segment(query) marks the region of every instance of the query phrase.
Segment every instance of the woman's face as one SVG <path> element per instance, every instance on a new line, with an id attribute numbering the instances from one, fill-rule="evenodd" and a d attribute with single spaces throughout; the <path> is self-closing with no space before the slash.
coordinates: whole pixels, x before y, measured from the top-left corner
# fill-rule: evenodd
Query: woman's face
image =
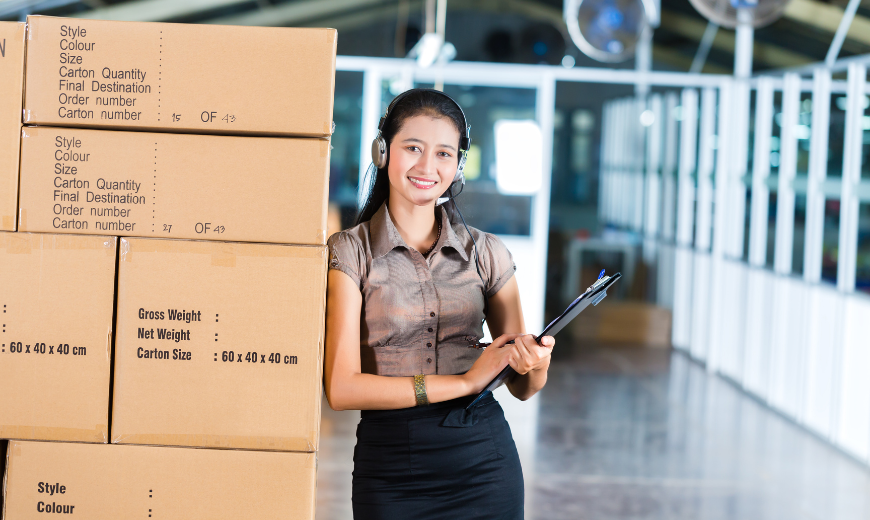
<path id="1" fill-rule="evenodd" d="M 445 192 L 452 182 L 458 166 L 458 156 L 459 132 L 448 118 L 440 118 L 423 115 L 418 115 L 405 120 L 401 128 L 390 143 L 388 171 L 390 186 L 390 197 L 397 195 L 418 206 L 433 204 Z"/>

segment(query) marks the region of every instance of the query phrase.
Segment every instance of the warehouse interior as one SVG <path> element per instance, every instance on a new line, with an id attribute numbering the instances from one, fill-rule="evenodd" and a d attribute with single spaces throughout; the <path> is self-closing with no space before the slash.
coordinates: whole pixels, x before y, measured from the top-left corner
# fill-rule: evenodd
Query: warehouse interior
<path id="1" fill-rule="evenodd" d="M 329 178 L 330 233 L 352 226 L 367 185 L 365 177 L 378 120 L 394 96 L 412 87 L 434 87 L 451 95 L 466 110 L 473 137 L 460 204 L 470 225 L 498 235 L 513 253 L 529 333 L 541 330 L 604 271 L 623 275 L 600 306 L 591 307 L 557 337 L 547 386 L 532 399 L 519 403 L 502 388 L 495 393 L 505 410 L 523 465 L 527 519 L 867 519 L 870 513 L 870 251 L 870 1 L 852 0 L 463 0 L 7 0 L 0 3 L 0 21 L 24 21 L 29 14 L 105 20 L 281 27 L 330 27 L 338 30 Z M 323 399 L 315 517 L 319 520 L 352 519 L 350 496 L 357 412 L 333 411 Z M 508 137 L 498 130 L 504 122 L 529 123 Z M 596 40 L 596 22 L 619 36 Z M 610 21 L 588 21 L 606 10 Z"/>

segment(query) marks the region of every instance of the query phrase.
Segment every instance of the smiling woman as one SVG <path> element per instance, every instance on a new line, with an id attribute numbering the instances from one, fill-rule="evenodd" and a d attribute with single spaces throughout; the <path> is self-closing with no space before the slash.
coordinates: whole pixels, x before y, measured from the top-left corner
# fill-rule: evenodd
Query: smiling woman
<path id="1" fill-rule="evenodd" d="M 355 519 L 430 518 L 523 518 L 523 478 L 517 451 L 500 405 L 490 394 L 467 414 L 465 408 L 486 384 L 508 364 L 519 373 L 507 386 L 513 395 L 524 401 L 545 386 L 553 339 L 545 336 L 539 346 L 531 335 L 523 335 L 524 323 L 512 255 L 497 237 L 455 221 L 454 188 L 462 182 L 462 171 L 470 140 L 464 115 L 458 105 L 445 94 L 424 88 L 403 93 L 390 105 L 379 126 L 380 134 L 373 144 L 372 185 L 355 227 L 330 236 L 326 329 L 325 388 L 332 409 L 362 409 L 354 455 L 353 506 Z M 479 348 L 484 319 L 496 340 L 485 350 Z"/>
<path id="2" fill-rule="evenodd" d="M 421 115 L 407 119 L 389 146 L 390 165 L 388 171 L 392 195 L 401 197 L 402 201 L 396 200 L 395 210 L 403 211 L 412 207 L 434 204 L 452 182 L 456 174 L 458 150 L 455 143 L 459 140 L 458 132 L 452 121 L 426 115 Z M 414 243 L 408 244 L 420 251 L 425 250 L 424 244 L 433 242 L 434 235 L 429 236 L 411 237 Z"/>

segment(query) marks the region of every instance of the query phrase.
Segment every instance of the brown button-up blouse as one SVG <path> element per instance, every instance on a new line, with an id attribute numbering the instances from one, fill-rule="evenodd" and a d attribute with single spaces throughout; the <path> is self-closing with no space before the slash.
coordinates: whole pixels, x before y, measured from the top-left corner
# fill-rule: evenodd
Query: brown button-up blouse
<path id="1" fill-rule="evenodd" d="M 468 346 L 483 337 L 484 299 L 497 293 L 513 275 L 516 268 L 510 253 L 502 242 L 494 235 L 469 227 L 477 243 L 481 279 L 475 267 L 472 241 L 462 224 L 451 223 L 445 208 L 439 207 L 436 214 L 442 219 L 442 234 L 428 258 L 406 244 L 396 228 L 384 203 L 370 221 L 333 235 L 328 239 L 329 268 L 343 271 L 358 285 L 363 297 L 360 338 L 361 368 L 363 373 L 392 376 L 412 376 L 418 374 L 463 374 L 469 369 L 482 352 Z"/>

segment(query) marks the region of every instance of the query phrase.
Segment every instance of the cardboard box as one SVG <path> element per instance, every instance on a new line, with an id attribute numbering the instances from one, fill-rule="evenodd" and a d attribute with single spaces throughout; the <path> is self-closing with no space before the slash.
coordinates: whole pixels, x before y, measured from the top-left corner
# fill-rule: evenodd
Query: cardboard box
<path id="1" fill-rule="evenodd" d="M 107 21 L 28 16 L 27 73 L 24 123 L 30 124 L 204 133 L 315 136 L 331 136 L 336 50 L 335 29 L 253 27 Z"/>
<path id="2" fill-rule="evenodd" d="M 4 506 L 5 502 L 5 482 L 4 478 L 6 474 L 7 449 L 9 440 L 0 440 L 0 519 L 5 518 L 4 514 L 5 510 Z"/>
<path id="3" fill-rule="evenodd" d="M 33 234 L 2 232 L 0 238 L 0 382 L 0 438 L 96 442 L 108 442 L 108 420 L 117 238 L 113 237 Z"/>
<path id="4" fill-rule="evenodd" d="M 19 231 L 28 231 L 285 243 L 325 245 L 328 195 L 329 142 L 325 139 L 298 139 L 107 131 L 50 127 L 24 127 L 22 135 L 21 185 Z"/>
<path id="5" fill-rule="evenodd" d="M 24 75 L 25 24 L 14 22 L 0 22 L 0 231 L 15 231 L 18 193 L 18 175 L 20 135 L 22 107 L 22 95 Z"/>
<path id="6" fill-rule="evenodd" d="M 299 451 L 316 451 L 319 437 L 325 304 L 326 248 L 322 246 L 295 246 L 144 239 L 122 239 L 120 248 L 112 430 L 112 443 Z"/>
<path id="7" fill-rule="evenodd" d="M 672 318 L 670 310 L 648 303 L 637 301 L 610 301 L 606 299 L 596 307 L 589 307 L 575 319 L 568 327 L 569 332 L 575 341 L 593 341 L 603 343 L 611 343 L 662 348 L 671 348 L 671 326 Z"/>
<path id="8" fill-rule="evenodd" d="M 7 519 L 41 518 L 47 515 L 94 520 L 112 520 L 132 518 L 174 520 L 202 519 L 219 520 L 291 518 L 295 520 L 314 519 L 316 454 L 310 453 L 271 453 L 267 452 L 28 442 L 9 442 L 5 492 L 6 496 L 5 513 Z"/>

